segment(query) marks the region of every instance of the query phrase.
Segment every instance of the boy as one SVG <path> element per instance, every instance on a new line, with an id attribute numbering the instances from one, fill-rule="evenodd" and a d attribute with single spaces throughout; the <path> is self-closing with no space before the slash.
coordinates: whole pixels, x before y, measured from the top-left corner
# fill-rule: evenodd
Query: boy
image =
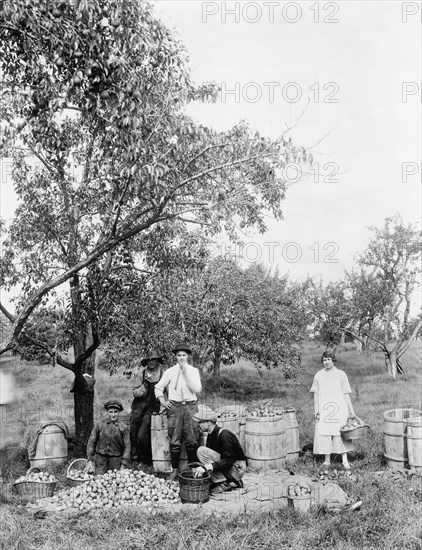
<path id="1" fill-rule="evenodd" d="M 104 407 L 107 412 L 107 417 L 95 425 L 88 440 L 87 449 L 87 456 L 88 460 L 87 471 L 94 471 L 94 456 L 95 458 L 95 475 L 105 474 L 108 470 L 123 469 L 130 466 L 130 437 L 128 427 L 118 420 L 119 414 L 123 409 L 122 404 L 118 401 L 113 399 L 106 402 Z"/>

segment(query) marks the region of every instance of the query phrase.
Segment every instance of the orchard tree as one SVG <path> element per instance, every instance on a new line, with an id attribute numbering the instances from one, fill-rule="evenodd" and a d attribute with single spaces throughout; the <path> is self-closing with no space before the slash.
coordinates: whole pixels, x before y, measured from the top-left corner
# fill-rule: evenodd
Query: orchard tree
<path id="1" fill-rule="evenodd" d="M 240 358 L 247 358 L 259 368 L 281 368 L 286 378 L 294 377 L 300 364 L 300 348 L 307 322 L 299 286 L 270 272 L 260 265 L 252 265 L 245 269 L 232 259 L 217 257 L 207 261 L 203 266 L 191 266 L 184 272 L 181 267 L 165 270 L 151 280 L 151 285 L 137 284 L 137 278 L 141 275 L 128 272 L 125 281 L 121 277 L 116 283 L 132 290 L 119 293 L 115 292 L 108 315 L 110 330 L 105 342 L 105 356 L 111 368 L 116 370 L 124 364 L 126 372 L 132 372 L 139 364 L 139 355 L 133 351 L 159 347 L 170 356 L 172 342 L 179 340 L 189 342 L 193 348 L 195 365 L 204 370 L 212 371 L 214 378 L 219 378 L 221 365 L 230 365 Z"/>
<path id="2" fill-rule="evenodd" d="M 93 423 L 93 394 L 85 385 L 83 373 L 93 373 L 92 355 L 100 344 L 99 287 L 106 293 L 110 271 L 121 261 L 127 243 L 136 238 L 139 246 L 154 233 L 157 244 L 152 255 L 159 256 L 162 243 L 198 223 L 210 236 L 223 230 L 234 240 L 240 227 L 252 226 L 265 232 L 265 215 L 269 212 L 279 220 L 286 186 L 277 173 L 292 156 L 308 161 L 306 150 L 295 147 L 285 131 L 275 142 L 250 129 L 245 122 L 221 133 L 192 121 L 183 110 L 190 101 L 214 101 L 216 94 L 215 86 L 192 84 L 183 47 L 154 14 L 150 5 L 144 0 L 1 0 L 0 5 L 0 116 L 4 149 L 13 147 L 13 181 L 19 204 L 5 238 L 1 269 L 3 288 L 21 287 L 15 313 L 2 309 L 12 323 L 11 338 L 1 346 L 1 353 L 14 346 L 25 331 L 26 324 L 40 305 L 50 303 L 61 284 L 69 285 L 68 329 L 74 353 L 72 361 L 40 341 L 43 350 L 75 375 L 74 394 L 76 438 L 85 443 Z"/>
<path id="3" fill-rule="evenodd" d="M 325 285 L 321 280 L 318 284 L 310 278 L 307 282 L 307 295 L 309 308 L 313 318 L 313 326 L 317 339 L 327 346 L 332 347 L 342 344 L 346 336 L 353 328 L 354 321 L 352 314 L 347 285 L 344 281 L 330 282 Z"/>
<path id="4" fill-rule="evenodd" d="M 374 235 L 367 247 L 357 258 L 358 263 L 361 268 L 372 280 L 372 285 L 367 285 L 362 278 L 363 284 L 356 286 L 354 296 L 360 295 L 361 303 L 367 301 L 377 304 L 379 322 L 383 328 L 382 337 L 378 337 L 372 331 L 368 331 L 368 337 L 377 342 L 380 348 L 384 353 L 387 370 L 390 377 L 395 379 L 398 372 L 403 372 L 401 358 L 408 349 L 418 333 L 422 325 L 422 318 L 420 314 L 416 317 L 411 313 L 415 290 L 419 284 L 421 269 L 421 233 L 416 224 L 405 224 L 400 214 L 385 218 L 384 226 L 380 229 L 374 227 L 370 228 Z"/>
<path id="5" fill-rule="evenodd" d="M 393 379 L 404 370 L 401 360 L 422 327 L 422 316 L 411 312 L 416 289 L 419 284 L 421 251 L 420 244 L 420 231 L 416 225 L 405 224 L 399 214 L 386 218 L 382 229 L 370 228 L 374 235 L 366 249 L 357 256 L 357 266 L 346 274 L 343 281 L 313 287 L 313 291 L 309 294 L 313 312 L 324 343 L 333 345 L 340 344 L 341 334 L 349 334 L 365 348 L 371 341 L 373 349 L 381 350 L 384 354 L 388 375 Z"/>

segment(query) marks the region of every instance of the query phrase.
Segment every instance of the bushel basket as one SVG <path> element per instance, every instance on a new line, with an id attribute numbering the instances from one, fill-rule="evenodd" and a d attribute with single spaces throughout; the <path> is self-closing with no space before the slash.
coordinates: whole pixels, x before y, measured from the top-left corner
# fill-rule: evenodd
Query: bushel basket
<path id="1" fill-rule="evenodd" d="M 86 469 L 88 461 L 85 459 L 81 458 L 75 460 L 70 463 L 67 469 L 67 476 L 66 476 L 69 487 L 74 487 L 85 484 L 90 479 L 79 479 L 75 476 L 75 472 L 84 472 Z"/>
<path id="2" fill-rule="evenodd" d="M 210 477 L 209 471 L 204 472 L 203 477 L 197 478 L 193 477 L 193 469 L 203 465 L 199 463 L 191 463 L 179 473 L 179 495 L 182 503 L 206 503 L 209 499 Z"/>
<path id="3" fill-rule="evenodd" d="M 311 488 L 309 483 L 301 481 L 302 482 L 297 482 L 290 484 L 292 486 L 301 485 L 306 487 L 308 491 L 306 494 L 291 494 L 287 493 L 287 504 L 288 508 L 294 508 L 301 511 L 306 512 L 310 511 L 312 497 L 311 494 Z M 289 485 L 287 490 L 289 491 Z"/>
<path id="4" fill-rule="evenodd" d="M 40 482 L 38 481 L 31 481 L 27 481 L 15 482 L 13 486 L 14 491 L 21 496 L 29 500 L 36 499 L 53 496 L 57 481 Z M 41 470 L 36 467 L 32 467 L 27 471 L 26 476 L 34 472 L 40 472 Z"/>

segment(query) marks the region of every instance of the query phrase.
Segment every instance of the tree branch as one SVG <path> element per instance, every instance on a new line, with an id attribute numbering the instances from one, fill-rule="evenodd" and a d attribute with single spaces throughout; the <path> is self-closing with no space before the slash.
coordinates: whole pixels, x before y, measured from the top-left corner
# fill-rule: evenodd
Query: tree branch
<path id="1" fill-rule="evenodd" d="M 5 308 L 1 302 L 0 303 L 0 310 L 12 324 L 15 322 L 16 318 L 16 316 L 11 313 Z"/>
<path id="2" fill-rule="evenodd" d="M 28 340 L 32 344 L 46 352 L 50 357 L 54 358 L 57 363 L 61 366 L 75 373 L 74 366 L 63 358 L 63 356 L 59 355 L 54 351 L 45 343 L 38 340 L 24 333 L 22 337 Z"/>
<path id="3" fill-rule="evenodd" d="M 408 349 L 415 338 L 418 332 L 422 326 L 422 319 L 419 320 L 419 321 L 412 332 L 412 333 L 408 339 L 403 347 L 403 348 L 397 350 L 397 357 L 400 358 Z"/>

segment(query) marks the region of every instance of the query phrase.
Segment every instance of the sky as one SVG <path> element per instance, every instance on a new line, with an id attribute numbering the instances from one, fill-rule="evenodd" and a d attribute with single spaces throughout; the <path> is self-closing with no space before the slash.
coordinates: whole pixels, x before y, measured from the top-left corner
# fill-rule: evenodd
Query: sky
<path id="1" fill-rule="evenodd" d="M 244 235 L 245 246 L 243 251 L 222 239 L 215 252 L 229 252 L 246 262 L 261 262 L 299 280 L 311 275 L 326 281 L 340 279 L 353 264 L 355 254 L 364 248 L 371 235 L 368 226 L 381 227 L 385 218 L 399 211 L 407 222 L 421 221 L 421 5 L 416 2 L 375 1 L 303 2 L 262 1 L 258 2 L 155 0 L 155 8 L 160 17 L 180 38 L 188 51 L 193 79 L 196 83 L 215 81 L 222 89 L 216 104 L 191 104 L 188 111 L 196 120 L 220 130 L 227 129 L 242 119 L 265 135 L 275 138 L 292 125 L 291 135 L 295 144 L 311 148 L 315 163 L 307 178 L 302 177 L 294 165 L 284 174 L 289 184 L 283 207 L 284 220 L 278 221 L 268 217 L 268 232 L 261 236 L 250 231 Z M 11 187 L 10 164 L 0 161 L 0 215 L 9 219 L 16 204 Z"/>
<path id="2" fill-rule="evenodd" d="M 154 3 L 162 20 L 176 32 L 188 51 L 193 78 L 196 83 L 215 81 L 223 88 L 216 104 L 192 104 L 189 111 L 194 118 L 219 130 L 227 129 L 243 118 L 265 135 L 276 138 L 289 126 L 294 143 L 311 148 L 316 164 L 305 180 L 294 165 L 285 172 L 289 187 L 283 209 L 284 221 L 268 220 L 268 232 L 263 236 L 249 232 L 244 238 L 247 243 L 243 251 L 222 241 L 220 248 L 250 262 L 259 261 L 289 273 L 293 278 L 303 279 L 309 274 L 327 281 L 342 278 L 344 271 L 353 265 L 355 254 L 363 249 L 371 236 L 368 226 L 382 227 L 385 218 L 399 211 L 407 222 L 420 222 L 421 214 L 421 3 L 388 1 L 294 2 L 235 2 L 159 0 Z"/>

